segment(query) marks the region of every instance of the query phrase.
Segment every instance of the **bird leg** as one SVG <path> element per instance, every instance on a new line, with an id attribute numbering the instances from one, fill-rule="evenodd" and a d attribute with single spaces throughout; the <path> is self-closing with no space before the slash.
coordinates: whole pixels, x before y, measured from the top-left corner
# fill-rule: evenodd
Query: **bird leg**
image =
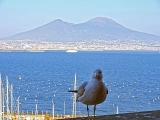
<path id="1" fill-rule="evenodd" d="M 96 105 L 94 105 L 94 120 L 95 118 L 95 117 Z"/>
<path id="2" fill-rule="evenodd" d="M 89 109 L 88 104 L 87 107 L 88 117 L 89 119 Z"/>

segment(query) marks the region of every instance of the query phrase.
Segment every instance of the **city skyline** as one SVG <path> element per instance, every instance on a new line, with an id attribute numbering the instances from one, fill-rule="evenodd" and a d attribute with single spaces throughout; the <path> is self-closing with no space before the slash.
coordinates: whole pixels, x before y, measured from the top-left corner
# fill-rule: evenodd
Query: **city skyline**
<path id="1" fill-rule="evenodd" d="M 160 36 L 160 22 L 159 23 L 160 15 L 160 2 L 157 0 L 151 0 L 153 1 L 147 0 L 136 1 L 130 0 L 131 1 L 124 0 L 120 1 L 114 0 L 113 1 L 105 0 L 96 1 L 92 2 L 91 0 L 87 1 L 67 1 L 67 2 L 63 0 L 61 1 L 49 1 L 51 0 L 43 1 L 36 1 L 38 0 L 33 1 L 29 0 L 27 1 L 13 0 L 15 1 L 7 0 L 1 0 L 0 3 L 0 22 L 1 20 L 0 27 L 0 32 L 1 30 L 0 37 L 5 37 L 10 36 L 18 33 L 27 31 L 35 28 L 50 22 L 56 19 L 61 19 L 67 22 L 72 22 L 76 24 L 84 22 L 95 17 L 105 17 L 110 18 L 116 21 L 126 27 L 130 29 L 138 31 L 152 34 Z"/>
<path id="2" fill-rule="evenodd" d="M 106 41 L 102 40 L 93 41 L 83 42 L 69 42 L 65 43 L 61 42 L 47 42 L 43 41 L 25 40 L 8 40 L 6 41 L 0 41 L 0 52 L 9 51 L 30 51 L 34 52 L 41 51 L 41 52 L 47 50 L 66 50 L 64 51 L 70 50 L 74 50 L 79 51 L 83 50 L 88 51 L 94 51 L 113 50 L 133 50 L 142 51 L 140 50 L 149 51 L 159 51 L 160 49 L 160 42 L 156 41 L 152 42 L 147 42 L 139 40 L 128 40 L 121 42 L 123 41 L 110 40 Z"/>

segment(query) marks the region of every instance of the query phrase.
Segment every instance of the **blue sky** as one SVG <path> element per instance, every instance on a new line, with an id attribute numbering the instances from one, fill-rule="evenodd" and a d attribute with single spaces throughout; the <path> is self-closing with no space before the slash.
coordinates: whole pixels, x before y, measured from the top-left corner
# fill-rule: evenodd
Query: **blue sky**
<path id="1" fill-rule="evenodd" d="M 104 17 L 112 19 L 122 25 L 133 30 L 154 34 L 160 36 L 160 0 L 0 0 L 0 38 L 3 37 L 30 30 L 45 24 L 52 21 L 56 19 L 60 19 L 64 21 L 73 23 L 77 24 L 80 23 L 85 22 L 95 17 Z"/>

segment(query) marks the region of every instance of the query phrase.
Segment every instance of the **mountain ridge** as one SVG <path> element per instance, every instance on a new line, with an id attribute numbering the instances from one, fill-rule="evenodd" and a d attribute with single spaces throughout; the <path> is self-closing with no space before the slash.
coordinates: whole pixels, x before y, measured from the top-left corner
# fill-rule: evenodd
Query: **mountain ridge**
<path id="1" fill-rule="evenodd" d="M 93 18 L 83 23 L 76 24 L 62 21 L 61 19 L 57 19 L 50 22 L 46 24 L 31 30 L 13 35 L 8 37 L 2 38 L 0 39 L 7 40 L 27 40 L 25 39 L 34 40 L 39 40 L 57 42 L 79 42 L 84 41 L 103 40 L 125 40 L 129 39 L 140 40 L 160 40 L 160 36 L 158 36 L 146 33 L 135 31 L 127 28 L 111 19 L 110 19 L 103 17 L 95 17 L 97 18 Z"/>

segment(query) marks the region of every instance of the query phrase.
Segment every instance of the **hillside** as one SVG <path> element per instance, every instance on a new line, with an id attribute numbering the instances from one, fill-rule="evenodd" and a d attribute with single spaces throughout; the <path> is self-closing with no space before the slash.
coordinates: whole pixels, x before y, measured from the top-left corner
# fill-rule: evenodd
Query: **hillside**
<path id="1" fill-rule="evenodd" d="M 98 40 L 126 40 L 130 39 L 139 40 L 160 40 L 160 36 L 157 36 L 132 30 L 125 27 L 119 24 L 111 19 L 100 17 L 96 17 L 98 18 L 94 18 L 86 22 L 78 24 L 76 24 L 65 22 L 59 19 L 53 21 L 47 24 L 41 26 L 32 30 L 10 36 L 5 38 L 1 38 L 1 39 L 6 40 L 24 40 L 28 39 L 33 40 L 41 40 L 45 41 L 62 42 L 74 42 Z"/>

